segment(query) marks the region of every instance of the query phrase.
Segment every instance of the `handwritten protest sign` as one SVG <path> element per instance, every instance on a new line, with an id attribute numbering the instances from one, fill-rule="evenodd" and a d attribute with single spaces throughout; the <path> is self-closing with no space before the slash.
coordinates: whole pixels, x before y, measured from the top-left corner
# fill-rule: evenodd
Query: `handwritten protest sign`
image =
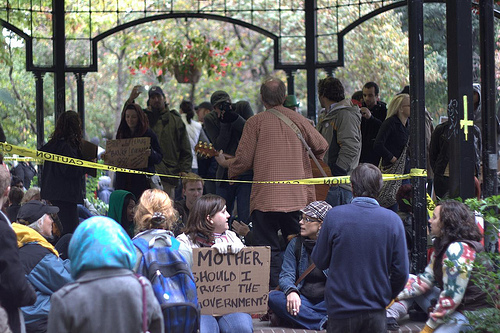
<path id="1" fill-rule="evenodd" d="M 228 254 L 224 255 L 218 254 L 216 250 L 211 248 L 205 248 L 193 249 L 193 273 L 197 287 L 198 299 L 202 314 L 215 315 L 220 315 L 237 312 L 256 313 L 265 313 L 267 309 L 270 262 L 270 247 L 247 247 L 236 254 Z"/>
<path id="2" fill-rule="evenodd" d="M 110 140 L 106 140 L 106 144 L 105 161 L 108 165 L 131 169 L 139 169 L 147 167 L 148 157 L 144 152 L 145 150 L 150 148 L 150 137 L 140 137 L 138 138 Z"/>

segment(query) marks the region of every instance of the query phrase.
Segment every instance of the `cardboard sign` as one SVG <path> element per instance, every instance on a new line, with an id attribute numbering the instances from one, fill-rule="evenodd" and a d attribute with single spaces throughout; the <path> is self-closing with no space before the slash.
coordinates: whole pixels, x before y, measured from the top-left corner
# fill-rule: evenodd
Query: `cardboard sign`
<path id="1" fill-rule="evenodd" d="M 144 152 L 145 150 L 150 149 L 150 137 L 138 137 L 138 138 L 107 140 L 106 145 L 105 160 L 106 164 L 113 166 L 131 169 L 139 169 L 147 167 L 148 161 L 148 156 Z"/>
<path id="2" fill-rule="evenodd" d="M 192 269 L 197 288 L 198 299 L 202 314 L 213 315 L 222 315 L 235 312 L 256 313 L 265 313 L 267 309 L 270 267 L 270 247 L 246 247 L 238 253 L 222 255 L 212 248 L 201 248 L 193 249 L 193 265 Z"/>

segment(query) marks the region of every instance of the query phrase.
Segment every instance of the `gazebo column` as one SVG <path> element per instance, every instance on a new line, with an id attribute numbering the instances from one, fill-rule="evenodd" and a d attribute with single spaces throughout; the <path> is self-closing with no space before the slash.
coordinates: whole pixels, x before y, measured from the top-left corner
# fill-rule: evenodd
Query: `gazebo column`
<path id="1" fill-rule="evenodd" d="M 64 5 L 65 1 L 57 0 L 52 0 L 52 4 L 53 12 L 52 16 L 53 32 L 54 39 L 53 40 L 53 55 L 54 77 L 54 100 L 55 120 L 56 122 L 58 118 L 65 110 L 65 71 L 66 67 L 65 58 L 65 12 Z"/>
<path id="2" fill-rule="evenodd" d="M 44 143 L 44 112 L 43 97 L 44 91 L 43 86 L 44 80 L 43 80 L 45 73 L 37 71 L 33 73 L 35 77 L 35 83 L 36 95 L 35 99 L 36 117 L 37 142 L 37 149 L 41 148 Z"/>
<path id="3" fill-rule="evenodd" d="M 425 85 L 424 66 L 423 9 L 423 0 L 408 0 L 409 36 L 409 58 L 410 80 L 411 120 L 410 132 L 411 154 L 410 164 L 413 168 L 422 169 L 426 169 L 426 148 L 425 127 Z M 413 191 L 413 212 L 416 222 L 414 226 L 415 236 L 414 247 L 412 250 L 411 267 L 413 272 L 421 272 L 425 269 L 427 262 L 427 223 L 426 200 L 426 177 L 413 177 L 411 180 Z"/>
<path id="4" fill-rule="evenodd" d="M 80 117 L 82 128 L 82 134 L 85 139 L 85 132 L 86 128 L 85 123 L 85 105 L 84 84 L 84 80 L 86 73 L 74 73 L 75 77 L 77 81 L 77 111 Z"/>
<path id="5" fill-rule="evenodd" d="M 466 1 L 447 0 L 446 5 L 447 37 L 448 71 L 448 117 L 450 121 L 450 157 L 449 166 L 450 172 L 449 185 L 450 197 L 455 198 L 460 196 L 463 200 L 474 197 L 474 171 L 475 166 L 473 125 L 472 49 L 472 32 L 471 3 Z"/>
<path id="6" fill-rule="evenodd" d="M 294 78 L 296 71 L 297 70 L 288 69 L 284 72 L 286 72 L 287 78 L 287 94 L 290 95 L 295 95 L 295 87 Z"/>
<path id="7" fill-rule="evenodd" d="M 498 187 L 497 172 L 498 168 L 497 125 L 495 98 L 495 72 L 491 70 L 495 65 L 495 50 L 494 15 L 493 0 L 479 0 L 480 38 L 481 78 L 482 137 L 483 147 L 482 155 L 483 167 L 482 171 L 483 175 L 483 196 L 488 197 L 493 196 L 498 194 Z M 485 219 L 484 223 L 485 235 L 485 249 L 489 252 L 498 252 L 498 235 L 494 228 Z"/>
<path id="8" fill-rule="evenodd" d="M 305 17 L 306 51 L 306 60 L 307 82 L 307 117 L 310 119 L 316 120 L 317 114 L 317 93 L 316 74 L 317 52 L 317 38 L 316 40 L 317 30 L 316 26 L 317 22 L 317 15 L 316 11 L 317 5 L 317 0 L 309 0 L 305 2 Z"/>

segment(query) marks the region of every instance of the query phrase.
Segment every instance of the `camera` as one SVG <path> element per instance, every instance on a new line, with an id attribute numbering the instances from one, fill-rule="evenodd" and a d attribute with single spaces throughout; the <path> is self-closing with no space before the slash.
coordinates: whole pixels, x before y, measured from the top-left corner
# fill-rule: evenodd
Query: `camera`
<path id="1" fill-rule="evenodd" d="M 230 112 L 232 111 L 232 107 L 231 103 L 230 103 L 226 101 L 225 101 L 221 103 L 220 102 L 219 109 L 222 111 L 226 112 Z"/>

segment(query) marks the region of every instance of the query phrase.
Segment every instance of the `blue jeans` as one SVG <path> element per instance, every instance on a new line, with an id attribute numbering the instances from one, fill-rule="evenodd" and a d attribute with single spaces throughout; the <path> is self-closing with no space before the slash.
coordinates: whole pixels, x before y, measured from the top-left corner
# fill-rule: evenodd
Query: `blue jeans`
<path id="1" fill-rule="evenodd" d="M 271 310 L 282 319 L 288 322 L 299 326 L 300 327 L 311 330 L 321 330 L 325 328 L 328 317 L 327 314 L 326 302 L 324 300 L 316 304 L 311 303 L 306 297 L 300 295 L 301 303 L 299 313 L 295 316 L 291 315 L 286 309 L 286 304 L 287 302 L 285 294 L 281 291 L 271 291 L 269 294 L 269 302 L 268 304 Z"/>
<path id="2" fill-rule="evenodd" d="M 337 206 L 351 203 L 353 197 L 352 192 L 343 188 L 339 186 L 331 186 L 328 192 L 327 197 L 325 201 L 331 205 L 333 207 Z"/>
<path id="3" fill-rule="evenodd" d="M 201 315 L 200 326 L 200 333 L 244 333 L 253 333 L 253 326 L 252 319 L 250 315 L 246 313 L 231 313 L 219 317 L 215 317 L 210 315 Z"/>
<path id="4" fill-rule="evenodd" d="M 448 316 L 449 320 L 444 324 L 438 326 L 434 333 L 453 333 L 464 332 L 472 330 L 472 327 L 468 325 L 469 323 L 468 319 L 461 313 L 457 311 Z M 426 312 L 431 305 L 431 300 L 435 300 L 439 299 L 440 292 L 441 292 L 439 288 L 435 287 L 434 288 L 422 295 L 415 297 L 414 301 Z"/>
<path id="5" fill-rule="evenodd" d="M 327 333 L 364 333 L 368 332 L 373 333 L 387 333 L 386 320 L 386 312 L 384 308 L 383 310 L 361 312 L 353 317 L 342 319 L 329 319 L 328 324 Z"/>
<path id="6" fill-rule="evenodd" d="M 229 213 L 232 214 L 234 208 L 235 200 L 237 205 L 237 212 L 238 220 L 248 224 L 249 220 L 250 211 L 249 207 L 250 201 L 250 197 L 252 185 L 251 183 L 235 183 L 231 184 L 227 182 L 218 182 L 216 186 L 216 194 L 222 197 L 226 200 L 226 208 Z M 243 176 L 238 178 L 238 180 L 252 180 L 253 176 Z M 230 227 L 232 222 L 232 221 L 234 218 L 230 220 Z"/>

